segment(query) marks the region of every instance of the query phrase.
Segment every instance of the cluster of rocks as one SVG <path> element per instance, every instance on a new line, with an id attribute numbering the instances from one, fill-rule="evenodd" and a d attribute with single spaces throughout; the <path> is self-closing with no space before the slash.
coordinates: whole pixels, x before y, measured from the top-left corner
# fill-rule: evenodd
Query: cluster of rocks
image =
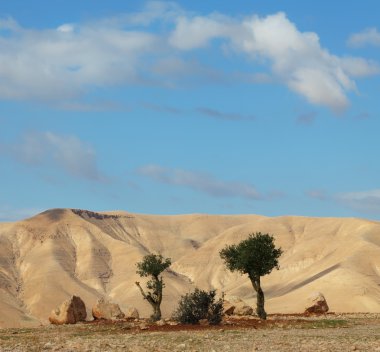
<path id="1" fill-rule="evenodd" d="M 78 322 L 85 321 L 87 317 L 86 307 L 85 304 L 81 298 L 77 296 L 72 296 L 71 298 L 65 301 L 58 307 L 53 310 L 49 317 L 49 321 L 53 324 L 59 325 L 64 324 L 74 324 Z M 139 313 L 136 308 L 129 308 L 126 312 L 122 312 L 118 304 L 109 301 L 102 297 L 96 303 L 92 308 L 92 315 L 95 320 L 115 320 L 132 318 L 135 319 L 139 319 Z"/>
<path id="2" fill-rule="evenodd" d="M 71 298 L 65 301 L 58 307 L 53 310 L 49 317 L 49 321 L 53 324 L 61 325 L 62 324 L 74 324 L 78 322 L 85 321 L 87 317 L 86 307 L 85 304 L 81 298 L 73 295 Z M 102 320 L 139 319 L 139 313 L 135 307 L 128 308 L 126 312 L 122 312 L 118 304 L 109 301 L 102 297 L 96 303 L 92 308 L 92 315 L 95 320 Z M 231 296 L 228 300 L 223 300 L 223 308 L 225 316 L 249 316 L 254 314 L 254 309 L 241 299 L 235 296 Z M 307 315 L 315 315 L 326 314 L 329 309 L 327 302 L 323 294 L 319 292 L 314 292 L 308 299 L 308 304 L 304 314 Z"/>
<path id="3" fill-rule="evenodd" d="M 234 315 L 239 316 L 246 316 L 253 315 L 254 311 L 252 307 L 247 304 L 241 299 L 239 297 L 231 296 L 228 300 L 224 300 L 223 303 L 224 314 L 228 316 Z M 321 292 L 314 292 L 308 297 L 307 302 L 307 306 L 304 312 L 305 315 L 318 315 L 325 314 L 329 311 L 329 307 L 326 300 L 324 296 Z"/>

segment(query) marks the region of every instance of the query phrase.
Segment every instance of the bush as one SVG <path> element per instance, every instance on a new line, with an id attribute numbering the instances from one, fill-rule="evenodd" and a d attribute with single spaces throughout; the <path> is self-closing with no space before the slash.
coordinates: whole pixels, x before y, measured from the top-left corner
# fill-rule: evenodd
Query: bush
<path id="1" fill-rule="evenodd" d="M 197 324 L 202 319 L 207 319 L 210 324 L 215 325 L 219 324 L 221 322 L 223 313 L 223 301 L 220 299 L 215 302 L 216 291 L 212 290 L 208 292 L 196 288 L 193 293 L 189 293 L 181 297 L 178 307 L 173 316 L 174 319 L 184 324 Z"/>

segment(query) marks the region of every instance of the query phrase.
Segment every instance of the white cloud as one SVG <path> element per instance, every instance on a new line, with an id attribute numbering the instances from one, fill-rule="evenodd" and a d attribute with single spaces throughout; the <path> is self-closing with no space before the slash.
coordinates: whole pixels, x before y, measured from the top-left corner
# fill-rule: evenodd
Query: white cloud
<path id="1" fill-rule="evenodd" d="M 73 25 L 62 25 L 56 30 L 34 30 L 22 29 L 6 37 L 0 37 L 0 44 L 2 48 L 0 55 L 0 97 L 11 99 L 63 100 L 75 97 L 86 92 L 90 87 L 100 87 L 139 82 L 140 71 L 144 71 L 144 62 L 140 59 L 143 54 L 156 52 L 159 41 L 154 34 L 124 30 L 117 28 L 96 26 L 96 24 L 79 26 L 75 31 Z"/>
<path id="2" fill-rule="evenodd" d="M 238 29 L 229 17 L 214 14 L 207 17 L 197 16 L 192 18 L 188 18 L 184 16 L 179 17 L 176 21 L 176 27 L 169 37 L 169 43 L 173 46 L 179 49 L 184 50 L 198 49 L 199 48 L 204 47 L 208 44 L 210 40 L 219 37 L 229 37 L 234 32 L 235 28 Z"/>
<path id="3" fill-rule="evenodd" d="M 207 174 L 177 169 L 166 168 L 158 165 L 146 165 L 137 170 L 139 174 L 145 176 L 161 183 L 186 187 L 215 197 L 237 197 L 254 200 L 261 199 L 263 198 L 252 185 L 246 183 L 233 181 L 223 181 Z"/>
<path id="4" fill-rule="evenodd" d="M 42 133 L 29 133 L 24 136 L 21 142 L 14 145 L 8 146 L 8 152 L 18 160 L 23 163 L 34 166 L 49 165 L 54 165 L 61 168 L 70 174 L 77 177 L 98 181 L 105 181 L 106 177 L 99 172 L 97 165 L 96 154 L 93 148 L 86 143 L 82 142 L 79 138 L 72 136 L 59 135 L 51 132 L 46 132 Z"/>
<path id="5" fill-rule="evenodd" d="M 9 17 L 7 18 L 0 18 L 0 36 L 2 33 L 2 31 L 7 31 L 7 30 L 15 32 L 17 32 L 22 29 L 21 28 L 18 24 L 13 18 Z"/>
<path id="6" fill-rule="evenodd" d="M 374 189 L 374 190 L 358 192 L 351 192 L 339 194 L 335 197 L 337 201 L 343 204 L 348 207 L 360 212 L 371 214 L 380 215 L 380 189 Z"/>
<path id="7" fill-rule="evenodd" d="M 375 75 L 380 73 L 380 67 L 378 63 L 373 61 L 355 57 L 345 57 L 339 60 L 342 67 L 347 73 L 353 77 L 363 77 Z"/>
<path id="8" fill-rule="evenodd" d="M 70 33 L 74 31 L 74 26 L 71 24 L 64 24 L 60 26 L 57 29 L 58 32 L 66 33 Z"/>
<path id="9" fill-rule="evenodd" d="M 354 82 L 350 81 L 349 78 L 342 73 L 345 83 L 339 81 L 335 75 L 316 68 L 306 67 L 303 68 L 299 67 L 292 72 L 292 75 L 287 82 L 289 87 L 296 92 L 306 97 L 308 101 L 316 105 L 322 105 L 327 106 L 337 112 L 340 112 L 344 110 L 349 106 L 349 102 L 344 90 L 349 90 L 355 87 Z"/>
<path id="10" fill-rule="evenodd" d="M 358 33 L 352 34 L 349 38 L 347 42 L 348 45 L 352 47 L 363 47 L 369 45 L 376 46 L 380 46 L 380 32 L 374 27 L 370 28 L 368 28 Z"/>
<path id="11" fill-rule="evenodd" d="M 101 25 L 112 26 L 117 26 L 122 27 L 126 25 L 131 26 L 148 26 L 155 22 L 172 22 L 177 18 L 186 13 L 179 5 L 174 2 L 168 1 L 148 1 L 142 9 L 143 10 L 135 12 L 124 14 L 119 14 L 118 16 L 104 19 L 100 21 Z"/>
<path id="12" fill-rule="evenodd" d="M 126 85 L 159 85 L 170 88 L 194 83 L 199 84 L 205 82 L 220 83 L 224 73 L 205 65 L 201 56 L 197 57 L 197 50 L 217 50 L 209 43 L 216 38 L 222 54 L 226 52 L 247 56 L 251 59 L 252 73 L 247 73 L 246 81 L 253 84 L 271 81 L 281 82 L 313 104 L 326 106 L 338 113 L 349 106 L 348 92 L 357 90 L 354 78 L 369 76 L 379 73 L 378 63 L 361 58 L 336 56 L 321 46 L 318 34 L 311 32 L 302 32 L 282 12 L 267 16 L 233 17 L 215 13 L 205 16 L 195 15 L 187 12 L 174 3 L 154 1 L 148 3 L 142 11 L 85 23 L 65 23 L 54 29 L 39 30 L 23 28 L 12 19 L 0 20 L 0 99 L 74 100 L 90 92 L 92 88 Z M 231 62 L 236 58 L 232 55 L 228 55 Z M 231 75 L 236 78 L 240 75 L 236 72 Z M 265 68 L 257 73 L 258 66 Z M 265 72 L 268 65 L 271 75 Z M 8 32 L 2 36 L 2 29 Z"/>
<path id="13" fill-rule="evenodd" d="M 215 38 L 225 38 L 237 52 L 243 52 L 251 57 L 255 61 L 268 61 L 271 65 L 273 74 L 292 90 L 303 96 L 313 104 L 326 106 L 338 112 L 348 107 L 349 103 L 347 93 L 351 90 L 355 91 L 356 87 L 352 77 L 360 77 L 379 73 L 379 68 L 375 63 L 359 58 L 340 58 L 332 54 L 320 45 L 318 34 L 311 32 L 300 32 L 283 12 L 265 17 L 254 16 L 239 22 L 223 17 L 196 17 L 192 19 L 182 19 L 178 21 L 177 26 L 171 37 L 170 43 L 180 49 L 191 49 L 203 47 L 211 40 Z"/>

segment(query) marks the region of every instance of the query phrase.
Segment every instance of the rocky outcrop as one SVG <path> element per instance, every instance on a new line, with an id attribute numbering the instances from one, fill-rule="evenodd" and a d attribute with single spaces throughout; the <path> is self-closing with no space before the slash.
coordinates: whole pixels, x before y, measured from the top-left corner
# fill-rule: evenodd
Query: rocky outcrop
<path id="1" fill-rule="evenodd" d="M 307 298 L 307 308 L 305 309 L 305 313 L 306 315 L 319 314 L 324 314 L 328 312 L 329 311 L 329 307 L 326 300 L 324 296 L 321 292 L 315 292 Z"/>
<path id="2" fill-rule="evenodd" d="M 76 296 L 72 296 L 71 298 L 65 301 L 58 307 L 52 311 L 49 317 L 50 323 L 59 325 L 64 324 L 74 324 L 81 321 L 85 321 L 87 316 L 86 309 L 85 305 L 81 298 Z"/>
<path id="3" fill-rule="evenodd" d="M 104 297 L 101 297 L 93 307 L 92 310 L 92 314 L 94 318 L 94 319 L 98 319 L 113 320 L 122 319 L 126 316 L 125 315 L 121 310 L 118 304 L 107 301 Z"/>

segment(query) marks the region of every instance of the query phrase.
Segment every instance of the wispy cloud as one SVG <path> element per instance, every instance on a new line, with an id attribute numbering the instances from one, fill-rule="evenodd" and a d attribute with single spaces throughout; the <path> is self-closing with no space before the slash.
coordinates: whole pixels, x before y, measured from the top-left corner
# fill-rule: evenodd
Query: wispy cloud
<path id="1" fill-rule="evenodd" d="M 324 201 L 330 199 L 330 197 L 326 191 L 322 189 L 310 189 L 305 192 L 306 196 L 308 196 L 308 197 Z"/>
<path id="2" fill-rule="evenodd" d="M 225 181 L 218 179 L 213 176 L 208 174 L 195 172 L 179 169 L 168 168 L 157 165 L 146 165 L 137 170 L 138 174 L 149 178 L 158 182 L 166 184 L 186 187 L 205 194 L 215 197 L 236 197 L 253 200 L 263 199 L 262 195 L 258 192 L 254 186 L 246 183 L 235 181 Z"/>
<path id="3" fill-rule="evenodd" d="M 25 134 L 20 142 L 16 144 L 3 145 L 2 149 L 8 154 L 17 159 L 18 161 L 32 166 L 53 165 L 76 177 L 83 178 L 95 181 L 106 181 L 107 177 L 102 174 L 99 170 L 97 164 L 96 152 L 90 145 L 80 140 L 78 137 L 70 135 L 61 135 L 50 132 L 33 132 Z"/>
<path id="4" fill-rule="evenodd" d="M 362 31 L 361 32 L 352 34 L 347 41 L 348 46 L 359 48 L 357 47 L 372 46 L 380 46 L 380 32 L 374 27 L 370 27 L 372 28 L 367 28 Z"/>
<path id="5" fill-rule="evenodd" d="M 128 111 L 131 109 L 119 103 L 111 101 L 99 101 L 95 102 L 75 101 L 66 101 L 55 105 L 60 109 L 66 111 L 89 112 L 95 112 L 118 111 Z"/>
<path id="6" fill-rule="evenodd" d="M 369 112 L 363 111 L 365 112 L 362 112 L 354 116 L 355 119 L 360 120 L 366 120 L 370 118 L 371 116 Z"/>
<path id="7" fill-rule="evenodd" d="M 160 105 L 149 103 L 143 103 L 142 106 L 143 107 L 146 109 L 156 112 L 161 113 L 167 113 L 177 115 L 183 114 L 184 112 L 184 110 L 171 106 L 164 105 Z"/>
<path id="8" fill-rule="evenodd" d="M 8 206 L 0 206 L 0 221 L 9 222 L 11 222 L 21 220 L 35 215 L 43 211 L 42 209 L 34 208 L 15 208 Z"/>
<path id="9" fill-rule="evenodd" d="M 198 107 L 196 110 L 197 112 L 212 118 L 224 120 L 238 121 L 239 120 L 253 120 L 255 116 L 251 115 L 247 115 L 236 113 L 229 113 L 206 107 Z"/>
<path id="10" fill-rule="evenodd" d="M 11 18 L 0 20 L 0 28 L 6 29 L 7 35 L 0 34 L 0 99 L 27 99 L 47 101 L 72 101 L 91 93 L 92 88 L 144 85 L 161 86 L 170 89 L 188 84 L 202 84 L 206 81 L 213 84 L 226 84 L 226 74 L 208 66 L 197 53 L 201 50 L 231 51 L 250 59 L 252 70 L 246 83 L 259 84 L 274 80 L 283 84 L 296 93 L 304 97 L 312 104 L 326 106 L 337 112 L 344 110 L 349 105 L 348 92 L 357 90 L 354 79 L 379 73 L 378 63 L 361 58 L 340 57 L 331 53 L 321 45 L 318 35 L 313 32 L 302 32 L 282 12 L 263 17 L 255 15 L 235 17 L 215 13 L 203 16 L 198 16 L 183 9 L 175 3 L 154 1 L 148 3 L 141 11 L 83 23 L 64 23 L 56 28 L 38 29 L 24 28 Z M 378 32 L 374 28 L 353 40 L 357 43 L 368 42 L 368 33 L 372 36 L 371 42 L 376 43 Z M 208 45 L 215 39 L 220 39 L 220 49 Z M 218 117 L 234 118 L 223 114 Z"/>
<path id="11" fill-rule="evenodd" d="M 348 192 L 333 194 L 331 194 L 326 191 L 322 189 L 312 189 L 305 192 L 306 196 L 319 200 L 324 201 L 332 202 L 361 213 L 369 215 L 380 215 L 380 189 L 376 189 L 367 191 L 352 192 Z"/>
<path id="12" fill-rule="evenodd" d="M 241 121 L 246 120 L 250 121 L 255 119 L 254 115 L 249 115 L 232 112 L 226 112 L 218 110 L 213 108 L 207 107 L 199 107 L 192 109 L 188 109 L 188 110 L 166 105 L 160 105 L 149 103 L 144 103 L 140 105 L 146 109 L 156 112 L 160 113 L 164 113 L 176 115 L 190 114 L 195 113 L 203 115 L 211 118 L 220 120 Z"/>
<path id="13" fill-rule="evenodd" d="M 376 215 L 380 215 L 380 189 L 374 189 L 374 190 L 355 192 L 342 193 L 337 195 L 335 197 L 338 202 L 352 209 L 363 213 Z"/>
<path id="14" fill-rule="evenodd" d="M 303 113 L 297 116 L 296 122 L 299 124 L 305 125 L 309 125 L 313 124 L 317 115 L 317 113 L 315 112 L 309 112 L 307 113 Z"/>

